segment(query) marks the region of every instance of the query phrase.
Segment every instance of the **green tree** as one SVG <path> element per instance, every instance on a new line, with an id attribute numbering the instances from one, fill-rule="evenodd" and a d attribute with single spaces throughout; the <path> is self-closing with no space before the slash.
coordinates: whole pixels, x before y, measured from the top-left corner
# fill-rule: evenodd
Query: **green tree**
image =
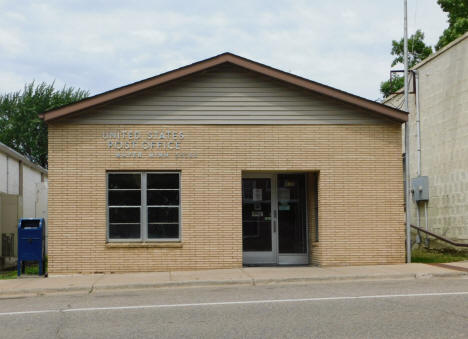
<path id="1" fill-rule="evenodd" d="M 449 27 L 445 29 L 443 33 L 439 38 L 439 40 L 435 46 L 436 51 L 440 49 L 468 31 L 468 0 L 438 0 L 437 2 L 440 6 L 444 12 L 448 13 L 448 19 Z"/>
<path id="2" fill-rule="evenodd" d="M 6 94 L 0 94 L 0 141 L 10 147 L 29 158 L 32 161 L 46 168 L 48 159 L 47 154 L 48 149 L 47 130 L 47 125 L 40 119 L 38 115 L 46 111 L 60 107 L 80 100 L 89 96 L 89 92 L 79 89 L 75 89 L 71 87 L 65 87 L 60 90 L 56 90 L 53 84 L 42 83 L 37 85 L 33 82 L 25 84 L 24 90 Z"/>
<path id="3" fill-rule="evenodd" d="M 424 34 L 421 30 L 417 30 L 415 33 L 408 38 L 408 67 L 411 68 L 418 63 L 423 60 L 427 57 L 432 53 L 432 47 L 428 46 L 424 43 Z M 392 46 L 391 55 L 395 55 L 396 57 L 392 62 L 391 66 L 393 67 L 399 63 L 404 64 L 403 56 L 404 58 L 404 40 L 403 38 L 398 42 L 395 40 L 392 41 Z"/>
<path id="4" fill-rule="evenodd" d="M 426 58 L 432 53 L 432 47 L 428 46 L 424 43 L 424 33 L 420 30 L 418 30 L 408 38 L 408 67 L 410 68 Z M 380 86 L 380 90 L 384 98 L 395 92 L 404 86 L 404 81 L 402 76 L 397 75 L 390 80 L 381 82 Z M 391 67 L 404 63 L 404 40 L 403 38 L 399 41 L 393 40 L 392 43 L 391 55 L 397 56 L 392 62 Z"/>
<path id="5" fill-rule="evenodd" d="M 385 98 L 396 92 L 404 86 L 404 77 L 402 76 L 396 75 L 390 80 L 389 80 L 381 82 L 380 86 L 380 90 L 384 98 Z"/>

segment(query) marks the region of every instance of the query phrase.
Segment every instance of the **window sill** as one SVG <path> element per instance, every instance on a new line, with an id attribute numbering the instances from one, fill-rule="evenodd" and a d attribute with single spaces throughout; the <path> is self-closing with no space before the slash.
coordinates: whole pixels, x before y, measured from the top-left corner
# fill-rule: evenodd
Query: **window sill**
<path id="1" fill-rule="evenodd" d="M 106 244 L 106 248 L 182 248 L 184 243 L 180 242 L 109 242 L 107 243 Z"/>

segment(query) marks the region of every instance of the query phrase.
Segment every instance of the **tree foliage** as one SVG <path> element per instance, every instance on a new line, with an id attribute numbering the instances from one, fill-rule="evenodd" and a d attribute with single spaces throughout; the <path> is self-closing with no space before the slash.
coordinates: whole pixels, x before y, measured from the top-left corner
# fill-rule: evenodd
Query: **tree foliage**
<path id="1" fill-rule="evenodd" d="M 380 89 L 381 92 L 384 98 L 385 98 L 396 92 L 404 86 L 404 78 L 403 76 L 399 76 L 397 75 L 390 80 L 381 82 Z"/>
<path id="2" fill-rule="evenodd" d="M 47 149 L 48 145 L 47 138 L 47 125 L 40 119 L 38 115 L 46 111 L 60 107 L 77 101 L 87 97 L 89 92 L 79 89 L 75 89 L 71 87 L 65 87 L 60 90 L 56 90 L 53 84 L 42 83 L 36 84 L 32 82 L 25 85 L 23 91 L 0 95 L 0 141 L 10 147 L 29 158 L 32 161 L 46 168 L 47 168 Z"/>
<path id="3" fill-rule="evenodd" d="M 424 33 L 420 30 L 418 30 L 408 38 L 408 67 L 410 68 L 426 58 L 432 53 L 432 47 L 426 45 L 424 41 Z M 380 83 L 380 90 L 384 98 L 395 92 L 404 86 L 404 80 L 402 76 L 396 76 L 389 80 Z M 399 64 L 404 64 L 404 40 L 403 38 L 399 41 L 393 40 L 392 43 L 391 55 L 396 56 L 391 65 L 393 67 Z"/>
<path id="4" fill-rule="evenodd" d="M 468 31 L 468 0 L 438 0 L 437 2 L 445 13 L 447 13 L 449 26 L 443 33 L 435 46 L 435 51 L 439 50 Z M 408 64 L 410 68 L 423 60 L 432 53 L 432 48 L 424 44 L 424 34 L 419 30 L 408 39 Z M 384 99 L 404 85 L 404 83 L 401 76 L 395 76 L 392 80 L 381 82 L 380 89 Z M 403 62 L 403 38 L 398 42 L 393 40 L 391 54 L 396 56 L 392 63 L 392 67 Z"/>
<path id="5" fill-rule="evenodd" d="M 426 58 L 432 53 L 432 47 L 428 46 L 424 43 L 424 34 L 421 30 L 417 30 L 415 33 L 408 38 L 408 67 L 410 68 Z M 395 40 L 392 41 L 392 47 L 391 54 L 396 56 L 391 65 L 393 67 L 399 63 L 404 64 L 404 40 L 403 38 L 398 42 Z"/>
<path id="6" fill-rule="evenodd" d="M 435 46 L 436 51 L 440 49 L 468 31 L 468 0 L 438 0 L 437 2 L 440 6 L 444 12 L 448 13 L 448 19 L 449 27 L 445 29 L 443 33 L 439 38 L 439 40 Z"/>

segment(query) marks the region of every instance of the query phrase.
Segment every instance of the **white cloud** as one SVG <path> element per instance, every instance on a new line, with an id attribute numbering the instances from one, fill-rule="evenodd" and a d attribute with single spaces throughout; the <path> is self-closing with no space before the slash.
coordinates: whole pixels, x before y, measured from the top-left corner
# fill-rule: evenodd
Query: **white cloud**
<path id="1" fill-rule="evenodd" d="M 8 93 L 11 92 L 15 92 L 23 88 L 25 83 L 25 82 L 29 80 L 24 78 L 20 75 L 19 74 L 8 71 L 2 71 L 4 70 L 0 71 L 0 79 L 1 83 L 0 94 Z"/>
<path id="2" fill-rule="evenodd" d="M 23 41 L 18 33 L 13 30 L 1 29 L 0 27 L 0 54 L 5 56 L 14 57 L 23 53 L 27 52 L 27 46 Z"/>
<path id="3" fill-rule="evenodd" d="M 104 91 L 188 64 L 226 51 L 230 51 L 263 63 L 372 99 L 378 98 L 379 82 L 387 78 L 392 57 L 390 53 L 391 40 L 401 38 L 403 30 L 402 3 L 393 0 L 319 1 L 264 1 L 258 0 L 230 2 L 208 1 L 187 2 L 147 1 L 118 1 L 108 2 L 99 0 L 74 2 L 50 0 L 46 2 L 34 1 L 0 2 L 0 92 L 23 88 L 24 82 L 34 79 L 48 81 L 55 79 L 57 83 L 88 89 L 93 93 Z M 408 9 L 410 33 L 420 27 L 426 34 L 426 40 L 434 44 L 446 25 L 444 15 L 434 0 L 410 0 Z"/>

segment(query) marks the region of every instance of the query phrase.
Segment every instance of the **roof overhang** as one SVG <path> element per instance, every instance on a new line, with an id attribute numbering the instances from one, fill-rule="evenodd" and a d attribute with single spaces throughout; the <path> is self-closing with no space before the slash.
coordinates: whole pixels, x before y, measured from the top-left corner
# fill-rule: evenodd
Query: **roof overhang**
<path id="1" fill-rule="evenodd" d="M 230 63 L 245 69 L 300 87 L 338 100 L 355 106 L 384 116 L 398 122 L 406 122 L 408 119 L 408 114 L 404 111 L 394 108 L 321 84 L 265 65 L 230 53 L 224 53 L 208 59 L 207 59 L 134 83 L 87 98 L 75 103 L 42 113 L 40 116 L 44 121 L 48 122 L 68 116 L 77 114 L 82 111 L 117 100 L 130 95 L 209 69 L 225 63 Z"/>
<path id="2" fill-rule="evenodd" d="M 26 165 L 31 168 L 36 170 L 43 174 L 48 175 L 48 170 L 39 165 L 31 161 L 26 157 L 13 149 L 4 144 L 0 142 L 0 153 L 3 153 L 12 158 Z"/>

